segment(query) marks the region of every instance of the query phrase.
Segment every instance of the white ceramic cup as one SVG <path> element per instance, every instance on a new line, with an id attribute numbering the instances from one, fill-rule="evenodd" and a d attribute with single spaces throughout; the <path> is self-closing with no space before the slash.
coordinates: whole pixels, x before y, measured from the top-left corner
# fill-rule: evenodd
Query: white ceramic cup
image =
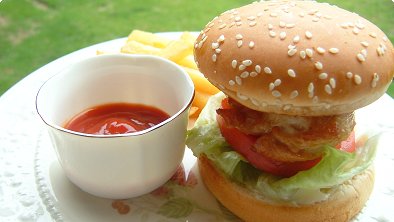
<path id="1" fill-rule="evenodd" d="M 194 85 L 190 78 L 185 71 L 172 62 L 154 56 L 117 54 L 96 56 L 78 62 L 74 64 L 52 77 L 41 86 L 36 98 L 36 108 L 39 115 L 46 124 L 59 161 L 67 176 L 72 182 L 86 192 L 100 197 L 116 199 L 122 199 L 134 197 L 150 192 L 165 183 L 173 174 L 183 159 L 188 118 L 188 113 L 194 94 Z M 93 135 L 76 132 L 63 128 L 64 124 L 77 114 L 89 108 L 99 105 L 120 102 L 142 104 L 159 108 L 169 114 L 170 118 L 151 128 L 134 133 L 111 135 Z"/>

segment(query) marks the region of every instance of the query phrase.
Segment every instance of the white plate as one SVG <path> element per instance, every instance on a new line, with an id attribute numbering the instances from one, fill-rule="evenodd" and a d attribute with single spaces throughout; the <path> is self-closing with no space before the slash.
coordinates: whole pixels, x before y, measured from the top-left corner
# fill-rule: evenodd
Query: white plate
<path id="1" fill-rule="evenodd" d="M 205 188 L 199 176 L 195 163 L 195 158 L 187 148 L 183 163 L 184 169 L 156 192 L 138 198 L 121 201 L 123 205 L 127 205 L 131 210 L 126 214 L 121 214 L 111 206 L 114 201 L 95 197 L 81 191 L 68 181 L 62 171 L 50 144 L 48 136 L 35 111 L 34 105 L 35 95 L 40 85 L 48 78 L 64 67 L 82 58 L 96 55 L 96 50 L 111 51 L 118 51 L 125 42 L 124 38 L 98 44 L 82 49 L 58 59 L 35 71 L 6 92 L 0 99 L 0 221 L 129 221 L 237 221 L 235 217 L 219 204 Z M 384 132 L 381 138 L 375 163 L 376 171 L 376 181 L 374 190 L 366 206 L 354 221 L 394 221 L 394 179 L 391 175 L 394 170 L 394 150 L 392 146 L 394 135 L 394 100 L 386 95 L 376 102 L 367 107 L 357 111 L 357 123 L 366 128 L 380 132 Z M 162 35 L 172 38 L 178 37 L 180 33 L 163 33 Z"/>

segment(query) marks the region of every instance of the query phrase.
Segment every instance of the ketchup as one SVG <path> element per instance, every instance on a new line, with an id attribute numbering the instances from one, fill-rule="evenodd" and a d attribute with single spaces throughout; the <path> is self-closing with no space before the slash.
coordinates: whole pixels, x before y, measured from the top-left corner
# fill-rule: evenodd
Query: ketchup
<path id="1" fill-rule="evenodd" d="M 122 103 L 112 103 L 96 106 L 88 109 L 77 115 L 65 124 L 64 128 L 74 131 L 88 134 L 107 135 L 131 133 L 144 130 L 154 126 L 162 122 L 170 117 L 167 113 L 157 108 L 140 104 Z"/>

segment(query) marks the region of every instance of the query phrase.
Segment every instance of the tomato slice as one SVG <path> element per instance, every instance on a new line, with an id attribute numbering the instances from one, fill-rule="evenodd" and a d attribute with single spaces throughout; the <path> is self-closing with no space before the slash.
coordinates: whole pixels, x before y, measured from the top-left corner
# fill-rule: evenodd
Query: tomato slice
<path id="1" fill-rule="evenodd" d="M 294 162 L 283 162 L 274 160 L 260 154 L 253 150 L 253 146 L 258 138 L 258 136 L 248 135 L 244 133 L 233 127 L 227 126 L 225 120 L 219 115 L 217 115 L 217 121 L 222 135 L 226 140 L 232 148 L 243 156 L 248 160 L 250 164 L 259 169 L 274 175 L 284 177 L 290 177 L 294 175 L 300 171 L 307 170 L 311 168 L 317 164 L 321 159 L 321 157 L 313 160 Z M 337 148 L 344 151 L 348 152 L 352 152 L 355 150 L 354 131 L 348 139 L 340 144 Z M 232 108 L 229 104 L 227 99 L 222 100 L 222 108 L 227 109 Z"/>
<path id="2" fill-rule="evenodd" d="M 355 133 L 356 132 L 352 131 L 348 138 L 336 146 L 337 149 L 347 152 L 352 153 L 356 150 Z"/>

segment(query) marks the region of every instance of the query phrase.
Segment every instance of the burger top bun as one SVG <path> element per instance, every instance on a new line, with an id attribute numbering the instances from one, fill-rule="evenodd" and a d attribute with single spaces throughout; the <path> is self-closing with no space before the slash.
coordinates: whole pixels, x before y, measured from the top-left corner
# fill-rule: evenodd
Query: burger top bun
<path id="1" fill-rule="evenodd" d="M 251 109 L 282 114 L 311 116 L 330 115 L 351 112 L 374 101 L 384 94 L 393 78 L 394 70 L 394 51 L 392 43 L 378 27 L 358 15 L 328 4 L 311 1 L 282 1 L 257 2 L 224 12 L 207 24 L 198 37 L 195 44 L 195 58 L 200 70 L 208 80 L 229 96 Z"/>

